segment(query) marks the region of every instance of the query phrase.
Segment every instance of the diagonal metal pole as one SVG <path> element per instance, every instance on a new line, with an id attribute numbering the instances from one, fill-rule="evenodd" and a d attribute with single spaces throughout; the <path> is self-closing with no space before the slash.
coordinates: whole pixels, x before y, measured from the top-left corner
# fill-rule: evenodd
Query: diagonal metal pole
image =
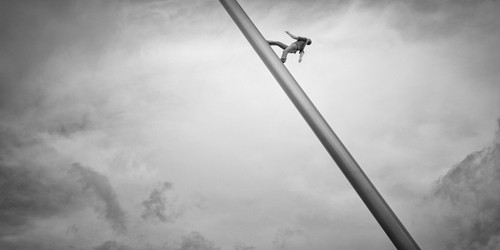
<path id="1" fill-rule="evenodd" d="M 236 0 L 219 0 L 223 6 L 278 82 L 303 117 L 351 184 L 397 249 L 404 250 L 416 250 L 421 248 L 418 245 L 365 174 L 322 116 L 291 74 L 286 68 L 276 55 L 262 35 L 241 7 Z"/>

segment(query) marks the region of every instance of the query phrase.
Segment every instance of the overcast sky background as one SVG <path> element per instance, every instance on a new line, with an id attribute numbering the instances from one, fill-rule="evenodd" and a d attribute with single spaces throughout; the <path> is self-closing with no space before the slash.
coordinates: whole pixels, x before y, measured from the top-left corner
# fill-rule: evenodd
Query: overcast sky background
<path id="1" fill-rule="evenodd" d="M 392 244 L 218 1 L 96 1 L 55 1 L 1 1 L 0 7 L 0 179 L 2 201 L 0 205 L 0 246 L 12 249 L 135 249 L 375 249 L 393 249 Z M 298 54 L 289 56 L 286 65 L 419 244 L 424 249 L 444 249 L 453 237 L 453 229 L 428 215 L 434 212 L 424 204 L 439 179 L 470 153 L 484 148 L 492 142 L 500 115 L 500 3 L 496 1 L 258 1 L 240 0 L 242 6 L 266 38 L 289 43 L 294 42 L 284 31 L 313 39 L 301 64 L 297 63 Z"/>

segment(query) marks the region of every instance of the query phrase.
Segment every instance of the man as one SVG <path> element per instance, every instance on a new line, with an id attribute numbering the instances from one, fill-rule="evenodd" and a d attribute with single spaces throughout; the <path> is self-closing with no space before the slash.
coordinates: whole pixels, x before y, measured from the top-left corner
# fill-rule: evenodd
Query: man
<path id="1" fill-rule="evenodd" d="M 285 31 L 290 37 L 297 40 L 293 43 L 288 46 L 281 42 L 277 41 L 267 41 L 270 46 L 275 45 L 280 47 L 284 50 L 281 59 L 282 62 L 285 63 L 287 56 L 288 53 L 293 53 L 295 54 L 298 50 L 300 55 L 299 58 L 299 63 L 301 62 L 304 54 L 304 49 L 306 45 L 310 45 L 312 42 L 312 40 L 308 38 L 292 35 L 289 31 Z"/>

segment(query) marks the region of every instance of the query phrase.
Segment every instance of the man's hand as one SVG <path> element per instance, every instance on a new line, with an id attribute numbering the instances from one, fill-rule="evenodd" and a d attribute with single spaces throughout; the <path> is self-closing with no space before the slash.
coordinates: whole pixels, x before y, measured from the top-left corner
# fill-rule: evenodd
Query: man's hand
<path id="1" fill-rule="evenodd" d="M 298 62 L 301 63 L 302 59 L 303 58 L 299 58 Z"/>
<path id="2" fill-rule="evenodd" d="M 298 39 L 299 38 L 288 31 L 285 31 L 285 33 L 286 33 L 291 37 L 294 39 Z"/>

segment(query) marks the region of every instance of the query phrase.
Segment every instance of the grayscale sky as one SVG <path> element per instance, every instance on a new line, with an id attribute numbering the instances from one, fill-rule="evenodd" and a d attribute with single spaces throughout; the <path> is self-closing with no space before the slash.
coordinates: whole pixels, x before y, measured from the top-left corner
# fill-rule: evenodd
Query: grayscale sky
<path id="1" fill-rule="evenodd" d="M 309 249 L 394 249 L 392 244 L 218 1 L 214 0 L 34 1 L 0 1 L 0 196 L 0 247 L 12 249 L 222 249 L 226 250 Z M 260 1 L 240 0 L 242 6 L 266 38 L 289 43 L 294 42 L 284 31 L 313 39 L 301 64 L 297 54 L 291 54 L 285 64 L 423 249 L 443 249 L 450 244 L 454 228 L 428 216 L 434 211 L 425 204 L 438 180 L 469 154 L 482 149 L 492 142 L 500 115 L 500 3 L 496 1 L 409 0 Z"/>

